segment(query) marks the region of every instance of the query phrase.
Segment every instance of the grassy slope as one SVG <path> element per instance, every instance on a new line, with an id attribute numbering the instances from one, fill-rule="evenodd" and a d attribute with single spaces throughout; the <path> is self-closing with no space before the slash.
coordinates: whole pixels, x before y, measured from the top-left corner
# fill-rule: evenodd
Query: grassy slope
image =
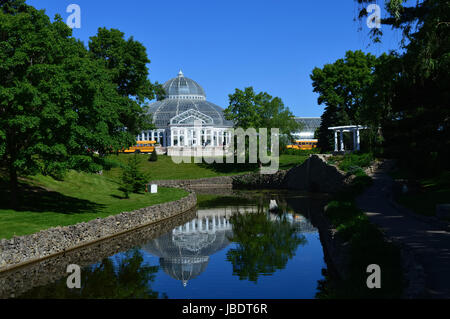
<path id="1" fill-rule="evenodd" d="M 204 163 L 200 164 L 192 163 L 183 163 L 177 164 L 173 162 L 171 157 L 167 156 L 158 156 L 158 162 L 148 162 L 148 155 L 139 155 L 143 157 L 142 166 L 142 171 L 150 174 L 152 180 L 194 179 L 213 177 L 218 176 L 235 175 L 258 171 L 257 166 L 246 164 L 226 164 L 228 163 L 208 165 Z M 280 155 L 280 169 L 289 169 L 304 162 L 309 156 L 287 155 Z M 122 154 L 117 156 L 115 155 L 109 157 L 109 160 L 123 164 L 126 164 L 127 158 L 135 155 L 131 154 Z M 121 171 L 119 167 L 115 167 L 108 171 L 104 172 L 105 176 L 112 178 L 118 178 Z"/>
<path id="2" fill-rule="evenodd" d="M 118 190 L 121 171 L 119 165 L 126 164 L 127 158 L 134 155 L 122 155 L 116 156 L 110 156 L 110 160 L 120 164 L 108 171 L 106 169 L 103 176 L 70 171 L 63 182 L 55 180 L 53 178 L 40 175 L 33 177 L 20 185 L 24 192 L 21 206 L 18 211 L 8 209 L 8 192 L 5 184 L 0 183 L 1 196 L 0 201 L 0 238 L 9 238 L 34 233 L 47 228 L 58 226 L 65 226 L 111 215 L 181 198 L 187 194 L 184 190 L 160 188 L 158 194 L 131 194 L 129 199 L 122 199 L 123 194 Z M 151 179 L 192 179 L 228 175 L 241 174 L 258 171 L 256 165 L 247 165 L 219 164 L 213 165 L 189 163 L 175 164 L 169 156 L 159 156 L 157 162 L 147 162 L 148 155 L 141 155 L 144 159 L 141 164 L 141 170 L 150 173 Z M 307 155 L 282 155 L 280 159 L 280 169 L 288 169 L 303 162 L 307 159 Z"/>
<path id="3" fill-rule="evenodd" d="M 120 213 L 124 211 L 130 211 L 147 206 L 179 199 L 187 195 L 186 191 L 178 189 L 159 188 L 158 194 L 131 194 L 129 199 L 123 199 L 122 194 L 118 189 L 119 185 L 116 181 L 100 175 L 81 173 L 70 171 L 63 182 L 57 181 L 52 178 L 39 175 L 32 178 L 27 184 L 23 184 L 24 197 L 19 211 L 2 208 L 7 206 L 8 197 L 6 190 L 2 188 L 2 195 L 0 210 L 0 238 L 10 238 L 15 235 L 19 236 L 34 233 L 52 227 L 69 225 L 87 221 L 97 218 L 101 218 Z"/>

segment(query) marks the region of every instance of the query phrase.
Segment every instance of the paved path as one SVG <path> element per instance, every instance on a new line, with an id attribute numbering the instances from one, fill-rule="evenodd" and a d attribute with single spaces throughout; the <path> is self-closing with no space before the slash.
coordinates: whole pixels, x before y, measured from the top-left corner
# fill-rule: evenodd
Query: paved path
<path id="1" fill-rule="evenodd" d="M 442 224 L 434 222 L 433 220 L 417 216 L 413 213 L 392 203 L 392 196 L 393 180 L 386 173 L 387 168 L 380 167 L 373 175 L 374 183 L 367 191 L 357 198 L 357 204 L 368 216 L 370 220 L 384 230 L 387 237 L 399 242 L 408 247 L 413 254 L 415 258 L 422 266 L 424 270 L 426 297 L 433 298 L 450 298 L 450 233 L 449 228 Z"/>

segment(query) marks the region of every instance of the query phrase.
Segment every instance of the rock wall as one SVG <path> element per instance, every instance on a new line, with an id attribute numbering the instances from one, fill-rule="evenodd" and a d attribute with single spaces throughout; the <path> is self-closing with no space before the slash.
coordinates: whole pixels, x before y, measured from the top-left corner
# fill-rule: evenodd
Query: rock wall
<path id="1" fill-rule="evenodd" d="M 9 240 L 4 239 L 0 241 L 0 272 L 19 266 L 58 254 L 102 240 L 116 236 L 147 225 L 172 217 L 189 210 L 196 206 L 197 201 L 196 194 L 189 190 L 189 195 L 179 200 L 147 207 L 130 212 L 124 212 L 116 215 L 101 219 L 99 218 L 91 221 L 63 227 L 58 227 L 49 229 L 30 235 L 19 237 L 15 237 Z"/>
<path id="2" fill-rule="evenodd" d="M 197 187 L 213 187 L 217 188 L 224 187 L 231 187 L 233 180 L 233 176 L 218 176 L 220 177 L 206 178 L 197 179 L 177 180 L 158 180 L 152 181 L 148 184 L 156 184 L 161 187 L 178 187 L 182 188 Z"/>
<path id="3" fill-rule="evenodd" d="M 54 257 L 44 259 L 38 262 L 19 267 L 12 270 L 0 273 L 0 299 L 4 299 L 17 297 L 31 289 L 49 284 L 68 276 L 67 270 L 67 266 L 71 264 L 76 264 L 82 267 L 91 265 L 102 261 L 103 259 L 118 253 L 127 251 L 146 242 L 148 242 L 166 233 L 176 227 L 184 224 L 196 216 L 196 208 L 164 221 L 155 223 L 121 235 L 78 249 L 71 250 L 64 254 L 59 254 Z"/>
<path id="4" fill-rule="evenodd" d="M 238 188 L 268 188 L 285 189 L 314 192 L 327 193 L 334 193 L 339 191 L 351 181 L 352 176 L 340 170 L 335 166 L 328 164 L 326 160 L 328 155 L 313 154 L 304 163 L 293 168 L 287 171 L 280 171 L 272 175 L 250 174 L 232 177 L 233 181 L 233 187 Z"/>

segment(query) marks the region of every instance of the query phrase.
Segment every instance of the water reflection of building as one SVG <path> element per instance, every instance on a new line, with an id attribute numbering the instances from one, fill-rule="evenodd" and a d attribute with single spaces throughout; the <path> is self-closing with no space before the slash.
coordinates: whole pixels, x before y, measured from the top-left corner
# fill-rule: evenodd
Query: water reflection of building
<path id="1" fill-rule="evenodd" d="M 209 256 L 221 250 L 230 244 L 228 237 L 232 235 L 229 219 L 234 211 L 230 209 L 217 208 L 219 209 L 198 210 L 197 218 L 181 226 L 176 227 L 170 232 L 152 241 L 144 246 L 143 249 L 152 254 L 160 257 L 160 266 L 168 275 L 175 279 L 182 281 L 183 285 L 186 286 L 189 280 L 198 277 L 206 268 L 209 261 Z"/>
<path id="2" fill-rule="evenodd" d="M 239 213 L 256 213 L 264 211 L 262 208 L 255 205 L 239 207 L 225 207 L 210 209 L 200 209 L 197 213 L 197 217 L 184 225 L 176 227 L 170 232 L 165 234 L 143 246 L 144 250 L 160 258 L 160 266 L 166 274 L 175 279 L 181 281 L 185 287 L 188 281 L 197 277 L 206 270 L 210 256 L 227 247 L 230 243 L 229 239 L 232 235 L 232 225 L 229 218 L 234 214 Z M 283 216 L 267 212 L 268 218 L 275 222 L 283 219 L 293 224 L 298 232 L 314 232 L 316 230 L 306 218 L 300 215 L 287 214 Z"/>

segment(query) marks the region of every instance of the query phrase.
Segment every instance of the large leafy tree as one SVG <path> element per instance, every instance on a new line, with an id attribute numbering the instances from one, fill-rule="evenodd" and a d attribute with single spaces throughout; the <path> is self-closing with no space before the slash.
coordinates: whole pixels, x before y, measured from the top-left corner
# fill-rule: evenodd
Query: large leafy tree
<path id="1" fill-rule="evenodd" d="M 334 137 L 328 127 L 335 126 L 355 124 L 361 124 L 361 108 L 363 104 L 363 99 L 365 91 L 373 82 L 373 73 L 377 62 L 377 58 L 370 54 L 366 54 L 359 50 L 357 51 L 348 51 L 343 59 L 339 59 L 335 62 L 331 64 L 327 64 L 322 68 L 316 68 L 312 71 L 311 78 L 313 82 L 314 92 L 319 94 L 318 101 L 319 105 L 325 105 L 325 111 L 322 116 L 322 121 L 318 132 L 319 142 L 319 147 L 324 151 L 332 150 Z"/>
<path id="2" fill-rule="evenodd" d="M 279 129 L 280 134 L 291 139 L 291 133 L 301 129 L 301 125 L 296 122 L 292 113 L 279 97 L 273 97 L 265 92 L 256 93 L 252 87 L 248 87 L 243 90 L 236 89 L 234 94 L 229 94 L 229 105 L 224 112 L 227 119 L 233 121 L 235 128 L 241 128 L 246 129 L 253 128 L 258 131 L 261 128 L 266 128 L 269 135 L 271 134 L 271 128 Z M 267 142 L 270 144 L 270 135 Z"/>
<path id="3" fill-rule="evenodd" d="M 294 117 L 288 107 L 287 108 L 279 97 L 273 97 L 265 92 L 256 93 L 252 87 L 248 87 L 243 90 L 236 89 L 234 94 L 229 94 L 229 105 L 225 110 L 225 115 L 227 119 L 233 121 L 236 127 L 240 127 L 244 129 L 253 128 L 257 129 L 262 128 L 266 128 L 270 131 L 271 128 L 279 128 L 281 133 L 288 134 L 299 128 L 299 124 L 294 119 Z"/>
<path id="4" fill-rule="evenodd" d="M 450 160 L 450 93 L 450 2 L 440 0 L 425 0 L 413 2 L 409 2 L 402 0 L 390 0 L 385 2 L 386 15 L 381 19 L 381 23 L 402 31 L 404 36 L 400 45 L 405 52 L 394 54 L 395 58 L 385 59 L 383 69 L 376 72 L 378 78 L 386 80 L 383 84 L 378 81 L 368 94 L 368 106 L 374 114 L 379 107 L 390 110 L 391 119 L 380 123 L 383 128 L 385 141 L 385 148 L 389 154 L 404 160 L 405 163 L 412 164 L 414 170 L 420 172 L 429 171 L 439 168 L 448 167 Z M 380 41 L 382 34 L 381 29 L 375 29 L 370 32 L 376 41 Z M 363 18 L 368 14 L 362 6 L 359 16 Z M 369 0 L 355 0 L 363 6 L 367 4 Z M 428 166 L 423 165 L 428 162 Z"/>
<path id="5" fill-rule="evenodd" d="M 86 49 L 82 43 L 71 36 L 71 31 L 58 15 L 52 23 L 43 10 L 38 10 L 25 4 L 23 0 L 0 1 L 0 161 L 9 173 L 11 200 L 12 206 L 17 206 L 19 190 L 18 185 L 18 175 L 34 173 L 38 171 L 59 176 L 68 168 L 93 171 L 101 169 L 101 162 L 94 153 L 105 154 L 132 145 L 137 133 L 148 125 L 147 121 L 140 116 L 144 113 L 131 94 L 127 95 L 118 88 L 117 81 L 109 71 L 103 59 L 97 58 Z M 147 92 L 143 96 L 150 97 Z"/>

